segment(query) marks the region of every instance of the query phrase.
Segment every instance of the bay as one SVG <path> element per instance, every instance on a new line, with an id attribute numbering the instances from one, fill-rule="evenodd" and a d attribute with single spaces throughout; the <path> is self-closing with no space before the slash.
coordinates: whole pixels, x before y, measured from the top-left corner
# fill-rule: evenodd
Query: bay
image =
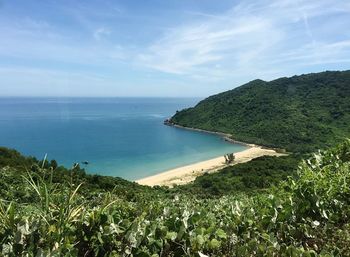
<path id="1" fill-rule="evenodd" d="M 90 173 L 121 177 L 129 180 L 133 180 L 156 174 L 160 172 L 216 157 L 229 152 L 236 152 L 244 150 L 245 146 L 226 142 L 219 136 L 176 128 L 163 125 L 163 121 L 174 114 L 178 110 L 195 105 L 201 99 L 195 98 L 0 98 L 0 145 L 15 149 L 26 155 L 31 155 L 41 159 L 47 154 L 48 159 L 54 159 L 66 167 L 71 167 L 74 163 L 78 163 Z M 89 165 L 82 165 L 82 161 L 88 161 Z"/>

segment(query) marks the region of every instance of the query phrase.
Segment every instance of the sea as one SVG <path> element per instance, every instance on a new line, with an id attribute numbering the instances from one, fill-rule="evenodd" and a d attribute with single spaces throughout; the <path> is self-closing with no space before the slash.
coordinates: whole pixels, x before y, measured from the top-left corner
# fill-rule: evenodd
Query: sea
<path id="1" fill-rule="evenodd" d="M 229 153 L 245 150 L 246 146 L 226 142 L 220 137 L 216 135 L 177 128 L 164 125 L 163 121 L 173 115 L 176 111 L 193 106 L 201 100 L 197 98 L 53 98 L 43 97 L 39 98 L 7 97 L 0 99 L 0 146 L 16 149 L 25 155 L 34 156 L 39 159 L 43 159 L 46 155 L 48 159 L 55 159 L 58 163 L 67 167 L 72 167 L 74 163 L 78 163 L 89 173 L 120 177 L 130 180 L 135 180 L 159 173 L 167 170 L 202 161 Z"/>

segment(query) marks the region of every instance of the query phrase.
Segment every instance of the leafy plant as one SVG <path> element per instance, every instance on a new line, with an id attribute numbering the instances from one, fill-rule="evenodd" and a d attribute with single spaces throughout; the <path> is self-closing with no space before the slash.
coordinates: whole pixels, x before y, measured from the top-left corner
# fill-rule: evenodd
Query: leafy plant
<path id="1" fill-rule="evenodd" d="M 309 159 L 301 162 L 295 176 L 290 177 L 280 184 L 266 192 L 249 196 L 241 193 L 229 194 L 216 198 L 195 197 L 189 194 L 141 187 L 136 191 L 132 200 L 126 198 L 122 193 L 133 189 L 126 187 L 118 190 L 92 191 L 82 190 L 88 185 L 80 184 L 80 178 L 73 174 L 55 183 L 55 172 L 51 169 L 40 168 L 35 172 L 23 173 L 23 189 L 30 197 L 18 202 L 10 199 L 0 201 L 0 252 L 2 256 L 198 256 L 348 256 L 350 237 L 349 223 L 350 207 L 349 189 L 350 177 L 350 140 L 334 148 L 324 152 L 319 152 Z M 15 173 L 5 172 L 10 176 Z"/>

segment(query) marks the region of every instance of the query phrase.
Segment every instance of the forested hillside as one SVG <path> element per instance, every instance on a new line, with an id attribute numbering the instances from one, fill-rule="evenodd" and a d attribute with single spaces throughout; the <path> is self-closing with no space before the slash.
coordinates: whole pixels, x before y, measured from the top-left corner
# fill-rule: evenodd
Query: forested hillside
<path id="1" fill-rule="evenodd" d="M 297 152 L 306 152 L 329 146 L 350 136 L 350 71 L 335 71 L 309 74 L 287 78 L 282 78 L 268 82 L 260 80 L 255 80 L 232 90 L 209 97 L 201 102 L 193 108 L 186 109 L 176 113 L 171 119 L 173 123 L 184 126 L 228 133 L 232 134 L 233 139 L 274 147 L 285 148 L 290 151 Z"/>

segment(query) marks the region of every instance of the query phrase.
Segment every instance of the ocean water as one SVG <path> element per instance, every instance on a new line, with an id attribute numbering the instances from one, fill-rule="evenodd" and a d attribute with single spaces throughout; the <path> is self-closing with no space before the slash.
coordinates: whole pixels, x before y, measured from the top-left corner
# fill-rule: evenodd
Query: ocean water
<path id="1" fill-rule="evenodd" d="M 231 152 L 236 152 L 244 150 L 245 146 L 229 143 L 214 135 L 180 129 L 163 125 L 163 121 L 178 110 L 195 105 L 200 99 L 180 98 L 0 98 L 0 145 L 16 149 L 26 155 L 31 155 L 41 159 L 47 154 L 49 159 L 54 159 L 67 167 L 71 167 L 75 162 L 89 161 L 88 165 L 81 165 L 90 173 L 122 177 L 126 179 L 133 180 L 156 174 L 163 171 L 215 157 Z"/>

